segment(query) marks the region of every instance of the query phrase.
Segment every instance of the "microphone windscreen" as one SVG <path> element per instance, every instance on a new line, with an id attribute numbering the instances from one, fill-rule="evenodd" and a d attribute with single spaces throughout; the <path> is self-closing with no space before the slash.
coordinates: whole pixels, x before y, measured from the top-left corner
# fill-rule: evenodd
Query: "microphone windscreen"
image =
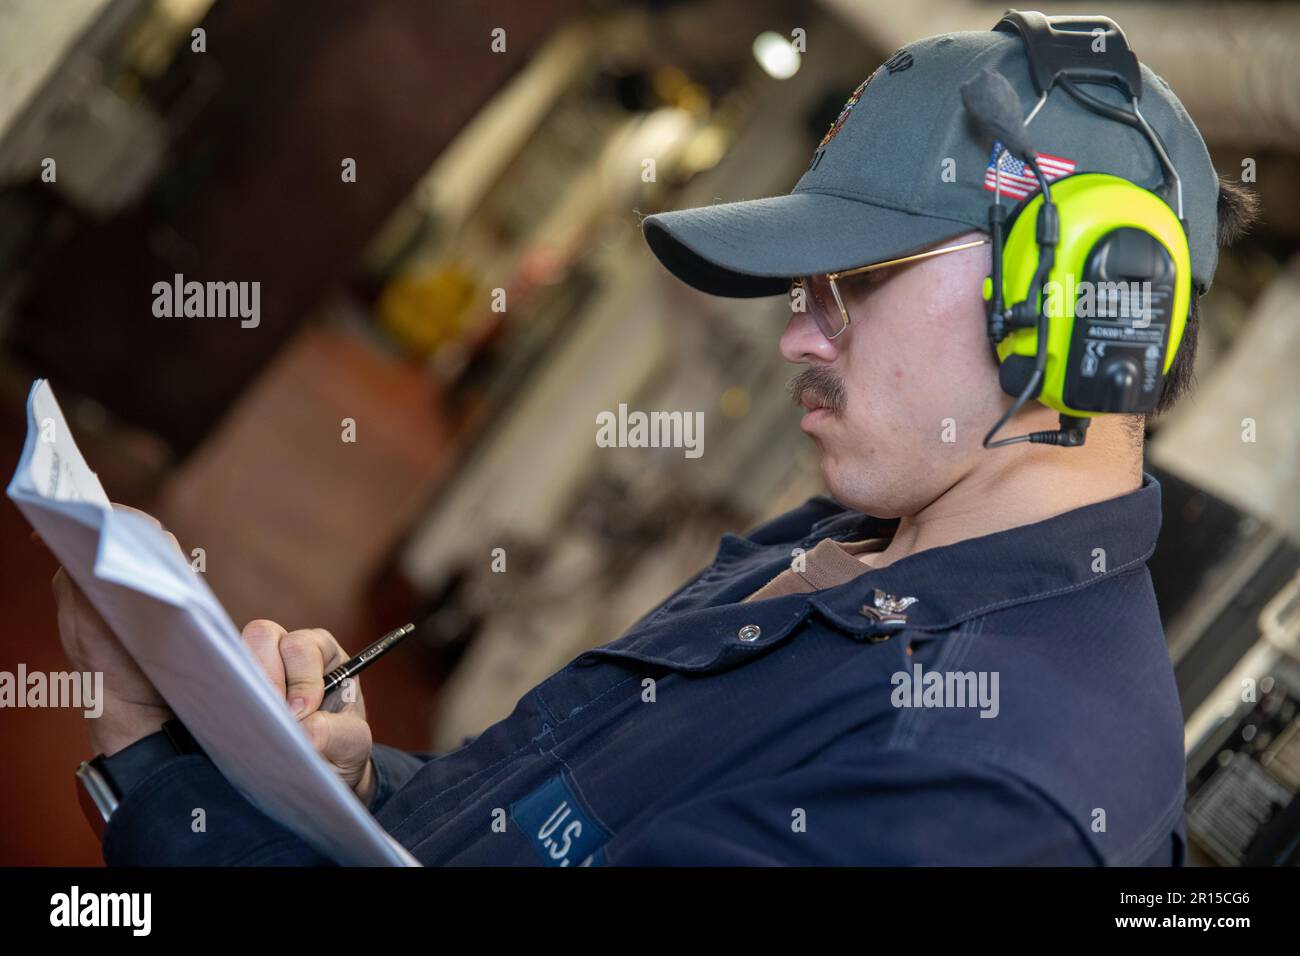
<path id="1" fill-rule="evenodd" d="M 1031 158 L 1033 154 L 1031 142 L 1023 121 L 1019 99 L 1009 80 L 1001 73 L 985 68 L 962 85 L 960 91 L 964 105 L 982 129 L 1011 152 L 1023 158 Z"/>

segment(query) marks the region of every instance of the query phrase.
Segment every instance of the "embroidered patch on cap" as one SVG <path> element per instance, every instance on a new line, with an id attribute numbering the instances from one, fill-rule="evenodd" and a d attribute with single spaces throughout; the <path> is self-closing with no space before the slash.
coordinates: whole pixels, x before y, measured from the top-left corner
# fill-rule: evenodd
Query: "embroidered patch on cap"
<path id="1" fill-rule="evenodd" d="M 510 814 L 544 864 L 550 866 L 588 866 L 603 863 L 603 854 L 597 853 L 611 836 L 578 801 L 564 774 L 557 774 L 531 793 L 510 805 Z"/>
<path id="2" fill-rule="evenodd" d="M 907 70 L 912 66 L 914 61 L 911 53 L 904 49 L 900 49 L 871 73 L 851 94 L 838 115 L 817 146 L 805 172 L 810 172 L 820 167 L 825 148 L 844 126 L 854 108 L 871 82 L 885 69 L 890 75 Z"/>
<path id="3" fill-rule="evenodd" d="M 864 91 L 879 71 L 879 67 L 863 80 L 852 93 L 835 120 L 829 128 L 818 145 L 819 150 L 827 145 L 842 128 L 853 108 L 859 101 Z"/>

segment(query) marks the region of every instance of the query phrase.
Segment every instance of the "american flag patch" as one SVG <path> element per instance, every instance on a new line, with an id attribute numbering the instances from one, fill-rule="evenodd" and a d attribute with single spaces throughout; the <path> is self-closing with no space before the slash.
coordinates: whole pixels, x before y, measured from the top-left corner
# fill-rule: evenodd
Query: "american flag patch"
<path id="1" fill-rule="evenodd" d="M 1001 169 L 1000 195 L 1020 200 L 1037 191 L 1038 185 L 1032 170 L 1021 160 L 1009 152 L 1004 151 L 1000 142 L 994 142 L 985 173 L 984 187 L 988 192 L 997 189 L 995 159 L 999 162 Z M 1076 165 L 1075 161 L 1052 155 L 1036 152 L 1035 157 L 1046 179 L 1050 182 L 1074 172 Z"/>

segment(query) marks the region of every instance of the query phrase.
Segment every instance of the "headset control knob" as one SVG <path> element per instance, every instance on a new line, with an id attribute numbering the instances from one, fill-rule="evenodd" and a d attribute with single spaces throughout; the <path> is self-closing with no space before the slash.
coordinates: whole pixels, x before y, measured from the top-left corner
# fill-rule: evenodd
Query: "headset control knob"
<path id="1" fill-rule="evenodd" d="M 1107 410 L 1119 411 L 1136 408 L 1140 402 L 1141 369 L 1131 356 L 1119 355 L 1105 361 L 1100 370 L 1100 377 L 1107 387 Z"/>

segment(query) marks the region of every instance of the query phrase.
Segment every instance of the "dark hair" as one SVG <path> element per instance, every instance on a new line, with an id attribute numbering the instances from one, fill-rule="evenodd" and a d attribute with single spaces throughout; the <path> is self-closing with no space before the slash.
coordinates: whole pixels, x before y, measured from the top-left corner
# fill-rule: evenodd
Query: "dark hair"
<path id="1" fill-rule="evenodd" d="M 1194 287 L 1188 318 L 1178 352 L 1166 378 L 1156 408 L 1156 414 L 1168 412 L 1194 385 L 1194 369 L 1200 320 L 1199 295 Z M 1246 232 L 1258 219 L 1259 203 L 1255 194 L 1239 183 L 1220 177 L 1217 207 L 1217 241 L 1221 249 L 1230 245 Z M 1130 433 L 1138 443 L 1143 439 L 1145 428 L 1145 414 L 1124 416 Z"/>

